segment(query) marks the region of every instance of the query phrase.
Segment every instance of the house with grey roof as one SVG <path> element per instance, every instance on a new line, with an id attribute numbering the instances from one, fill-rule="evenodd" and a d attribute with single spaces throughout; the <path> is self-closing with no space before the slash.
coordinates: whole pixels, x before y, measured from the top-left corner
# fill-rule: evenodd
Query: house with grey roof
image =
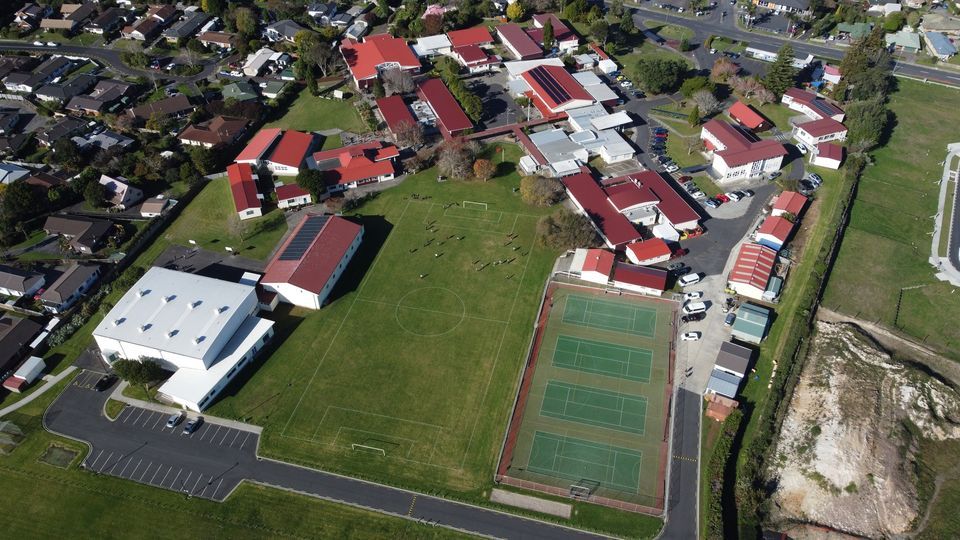
<path id="1" fill-rule="evenodd" d="M 21 359 L 25 357 L 34 338 L 43 329 L 41 325 L 27 318 L 15 317 L 0 315 L 0 372 L 5 372 L 14 369 Z"/>
<path id="2" fill-rule="evenodd" d="M 45 279 L 42 274 L 5 265 L 0 265 L 0 295 L 15 297 L 28 296 L 32 295 L 43 286 Z"/>
<path id="3" fill-rule="evenodd" d="M 183 14 L 180 20 L 175 23 L 161 34 L 169 42 L 175 43 L 182 39 L 186 39 L 197 33 L 201 28 L 211 17 L 202 11 L 188 11 Z"/>
<path id="4" fill-rule="evenodd" d="M 741 378 L 745 377 L 748 372 L 753 353 L 749 348 L 728 341 L 722 343 L 716 358 L 714 369 L 722 371 L 734 376 Z"/>
<path id="5" fill-rule="evenodd" d="M 3 81 L 4 85 L 8 91 L 25 93 L 34 92 L 43 85 L 69 72 L 73 66 L 73 62 L 62 56 L 52 56 L 35 68 L 30 72 L 13 72 L 7 75 Z"/>
<path id="6" fill-rule="evenodd" d="M 74 263 L 66 269 L 60 277 L 45 290 L 40 299 L 43 306 L 46 311 L 56 314 L 62 313 L 71 307 L 85 294 L 93 287 L 100 275 L 100 266 L 94 264 Z"/>
<path id="7" fill-rule="evenodd" d="M 274 23 L 266 27 L 264 34 L 266 38 L 272 42 L 285 41 L 293 43 L 297 33 L 308 30 L 291 20 L 285 19 Z"/>
<path id="8" fill-rule="evenodd" d="M 932 55 L 942 61 L 946 61 L 957 53 L 957 49 L 947 36 L 940 32 L 927 31 L 923 33 L 924 41 L 927 46 L 927 51 Z"/>
<path id="9" fill-rule="evenodd" d="M 886 45 L 909 53 L 916 53 L 920 51 L 921 47 L 921 39 L 919 33 L 906 28 L 894 33 L 887 33 L 885 36 Z"/>
<path id="10" fill-rule="evenodd" d="M 317 2 L 310 4 L 307 8 L 307 14 L 311 17 L 318 23 L 324 25 L 329 25 L 331 21 L 337 14 L 337 4 L 334 2 L 327 2 L 325 3 Z"/>
<path id="11" fill-rule="evenodd" d="M 63 236 L 74 251 L 85 254 L 91 254 L 97 251 L 107 239 L 113 230 L 113 222 L 106 220 L 101 220 L 77 216 L 61 215 L 52 215 L 46 218 L 43 228 L 49 234 Z"/>
<path id="12" fill-rule="evenodd" d="M 98 78 L 93 75 L 85 73 L 76 76 L 65 82 L 59 83 L 49 83 L 39 88 L 34 94 L 39 99 L 43 101 L 55 101 L 66 102 L 76 96 L 88 91 L 96 82 Z"/>
<path id="13" fill-rule="evenodd" d="M 84 28 L 85 31 L 91 33 L 99 35 L 110 34 L 120 29 L 127 23 L 131 12 L 117 7 L 111 7 L 104 11 Z"/>
<path id="14" fill-rule="evenodd" d="M 37 140 L 41 145 L 49 147 L 62 138 L 66 137 L 70 137 L 80 132 L 85 125 L 83 121 L 70 117 L 66 117 L 53 124 L 45 127 L 35 132 L 35 136 Z"/>

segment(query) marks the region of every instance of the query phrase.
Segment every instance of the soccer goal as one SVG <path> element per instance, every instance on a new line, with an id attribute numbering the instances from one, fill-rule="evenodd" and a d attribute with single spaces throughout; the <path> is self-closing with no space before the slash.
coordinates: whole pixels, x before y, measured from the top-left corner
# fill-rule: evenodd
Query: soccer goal
<path id="1" fill-rule="evenodd" d="M 488 204 L 483 202 L 468 201 L 464 200 L 462 204 L 464 209 L 472 209 L 481 210 L 485 211 L 488 210 Z"/>
<path id="2" fill-rule="evenodd" d="M 370 453 L 378 454 L 386 457 L 386 451 L 382 448 L 360 444 L 354 443 L 350 445 L 353 451 L 360 451 Z"/>
<path id="3" fill-rule="evenodd" d="M 577 482 L 570 485 L 569 496 L 576 499 L 587 499 L 599 488 L 600 483 L 596 481 L 586 479 L 582 479 Z"/>

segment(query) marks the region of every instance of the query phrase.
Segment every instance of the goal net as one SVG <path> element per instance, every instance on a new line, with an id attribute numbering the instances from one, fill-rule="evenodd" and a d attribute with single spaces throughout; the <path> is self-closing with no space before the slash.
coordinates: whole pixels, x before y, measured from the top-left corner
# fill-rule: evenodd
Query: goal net
<path id="1" fill-rule="evenodd" d="M 352 449 L 351 450 L 377 454 L 384 456 L 386 455 L 386 451 L 382 448 L 366 445 L 354 443 L 350 445 Z"/>
<path id="2" fill-rule="evenodd" d="M 582 479 L 579 481 L 570 485 L 569 496 L 577 499 L 587 499 L 593 494 L 600 485 L 600 483 L 592 480 Z"/>
<path id="3" fill-rule="evenodd" d="M 488 210 L 488 204 L 483 202 L 467 201 L 463 201 L 462 205 L 464 209 Z"/>

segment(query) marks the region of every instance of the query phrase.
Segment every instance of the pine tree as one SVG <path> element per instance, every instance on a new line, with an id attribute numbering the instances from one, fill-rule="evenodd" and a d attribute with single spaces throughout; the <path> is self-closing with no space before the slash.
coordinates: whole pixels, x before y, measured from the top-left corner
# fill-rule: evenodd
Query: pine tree
<path id="1" fill-rule="evenodd" d="M 797 69 L 793 66 L 794 56 L 794 52 L 791 45 L 786 44 L 779 51 L 776 59 L 767 74 L 763 82 L 764 87 L 773 93 L 779 99 L 787 89 L 794 86 L 797 74 Z"/>
<path id="2" fill-rule="evenodd" d="M 691 127 L 699 124 L 701 115 L 700 110 L 698 105 L 694 105 L 694 107 L 691 111 L 688 116 L 688 123 Z"/>
<path id="3" fill-rule="evenodd" d="M 554 36 L 553 27 L 551 19 L 548 18 L 545 23 L 543 27 L 543 46 L 544 50 L 549 52 L 553 48 Z"/>

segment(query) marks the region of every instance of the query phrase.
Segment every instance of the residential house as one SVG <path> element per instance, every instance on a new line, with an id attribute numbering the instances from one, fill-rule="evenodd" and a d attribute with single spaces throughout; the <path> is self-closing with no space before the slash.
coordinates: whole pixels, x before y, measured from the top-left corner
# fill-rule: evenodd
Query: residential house
<path id="1" fill-rule="evenodd" d="M 141 216 L 145 218 L 151 218 L 158 217 L 165 213 L 168 209 L 172 207 L 175 202 L 171 199 L 166 198 L 161 195 L 144 201 L 140 209 Z"/>
<path id="2" fill-rule="evenodd" d="M 885 34 L 885 40 L 887 47 L 913 54 L 918 53 L 921 49 L 921 41 L 920 34 L 908 27 L 894 33 L 889 33 Z"/>
<path id="3" fill-rule="evenodd" d="M 241 80 L 227 84 L 221 90 L 221 94 L 224 100 L 230 99 L 239 102 L 255 100 L 259 99 L 259 94 L 256 87 L 248 81 Z"/>
<path id="4" fill-rule="evenodd" d="M 116 7 L 111 7 L 104 11 L 89 24 L 85 27 L 85 31 L 91 33 L 101 35 L 109 35 L 115 32 L 124 26 L 128 20 L 129 12 L 123 9 Z"/>
<path id="5" fill-rule="evenodd" d="M 955 17 L 943 12 L 929 11 L 931 12 L 924 13 L 918 29 L 922 32 L 939 32 L 950 38 L 960 38 L 960 18 Z"/>
<path id="6" fill-rule="evenodd" d="M 309 31 L 292 20 L 286 19 L 271 24 L 266 27 L 264 34 L 269 41 L 274 42 L 285 41 L 291 43 L 295 42 L 295 36 L 300 32 Z"/>
<path id="7" fill-rule="evenodd" d="M 233 145 L 245 132 L 249 121 L 243 119 L 221 116 L 217 116 L 210 120 L 196 124 L 192 124 L 182 131 L 178 137 L 182 144 L 207 148 Z"/>
<path id="8" fill-rule="evenodd" d="M 325 25 L 329 25 L 337 13 L 337 4 L 334 2 L 329 2 L 323 3 L 319 2 L 315 2 L 307 5 L 307 14 L 315 20 L 318 24 Z"/>
<path id="9" fill-rule="evenodd" d="M 797 88 L 788 88 L 781 98 L 781 103 L 785 105 L 792 110 L 798 111 L 814 120 L 830 118 L 838 122 L 843 122 L 845 115 L 843 110 L 812 92 L 805 91 Z"/>
<path id="10" fill-rule="evenodd" d="M 43 229 L 49 234 L 63 236 L 68 242 L 69 247 L 77 252 L 88 255 L 97 251 L 107 239 L 114 230 L 113 222 L 76 216 L 52 215 L 46 219 Z"/>
<path id="11" fill-rule="evenodd" d="M 945 62 L 951 57 L 957 54 L 957 49 L 948 37 L 944 34 L 940 32 L 927 31 L 923 33 L 923 38 L 927 48 L 928 53 Z"/>
<path id="12" fill-rule="evenodd" d="M 104 150 L 115 148 L 127 149 L 135 144 L 137 140 L 110 130 L 96 131 L 80 136 L 74 136 L 70 139 L 82 150 L 91 147 L 95 147 Z"/>
<path id="13" fill-rule="evenodd" d="M 209 31 L 205 32 L 201 32 L 197 37 L 201 44 L 208 47 L 212 47 L 220 49 L 232 49 L 235 45 L 236 38 L 235 34 L 216 31 Z"/>
<path id="14" fill-rule="evenodd" d="M 366 34 L 369 29 L 369 26 L 367 22 L 362 20 L 357 20 L 347 28 L 344 34 L 345 38 L 351 39 L 355 41 L 361 39 Z"/>
<path id="15" fill-rule="evenodd" d="M 25 147 L 30 138 L 30 134 L 21 133 L 9 136 L 0 136 L 0 156 L 12 156 L 16 154 Z"/>
<path id="16" fill-rule="evenodd" d="M 362 90 L 370 87 L 381 72 L 390 69 L 399 69 L 413 73 L 419 72 L 421 66 L 419 60 L 405 40 L 386 34 L 380 34 L 365 37 L 362 42 L 356 42 L 346 39 L 341 42 L 340 51 L 350 71 L 352 77 L 357 88 Z"/>
<path id="17" fill-rule="evenodd" d="M 29 169 L 24 168 L 12 163 L 0 163 L 0 185 L 8 185 L 20 179 L 29 175 L 30 173 Z"/>
<path id="18" fill-rule="evenodd" d="M 42 86 L 56 78 L 64 75 L 73 69 L 73 62 L 62 56 L 52 56 L 29 72 L 18 71 L 9 73 L 3 80 L 5 86 L 8 91 L 26 93 L 33 93 Z"/>
<path id="19" fill-rule="evenodd" d="M 847 23 L 841 22 L 837 24 L 836 28 L 837 34 L 846 35 L 853 40 L 858 40 L 870 34 L 873 28 L 873 23 L 867 22 Z"/>
<path id="20" fill-rule="evenodd" d="M 26 3 L 23 7 L 16 11 L 14 15 L 14 22 L 19 29 L 28 31 L 37 28 L 43 18 L 50 14 L 51 10 L 49 6 L 45 5 L 41 6 L 34 3 Z"/>
<path id="21" fill-rule="evenodd" d="M 133 187 L 127 179 L 121 176 L 113 177 L 102 174 L 99 180 L 100 184 L 106 187 L 109 194 L 109 201 L 113 207 L 122 210 L 126 210 L 132 207 L 138 203 L 143 199 L 143 192 L 139 188 Z"/>
<path id="22" fill-rule="evenodd" d="M 46 311 L 56 314 L 60 314 L 69 309 L 85 294 L 93 287 L 100 275 L 100 267 L 94 264 L 74 263 L 64 271 L 59 278 L 44 291 L 40 298 L 41 303 Z"/>
<path id="23" fill-rule="evenodd" d="M 56 188 L 64 185 L 66 182 L 62 175 L 60 176 L 55 175 L 45 172 L 39 171 L 41 172 L 36 172 L 24 179 L 25 183 L 36 187 L 44 191 Z"/>
<path id="24" fill-rule="evenodd" d="M 0 108 L 0 135 L 11 135 L 15 130 L 17 125 L 21 119 L 19 109 L 13 108 Z"/>
<path id="25" fill-rule="evenodd" d="M 175 5 L 168 4 L 154 5 L 149 7 L 145 17 L 155 20 L 163 26 L 167 26 L 175 20 L 178 10 Z"/>
<path id="26" fill-rule="evenodd" d="M 66 106 L 67 111 L 96 115 L 114 111 L 134 93 L 135 86 L 133 84 L 113 79 L 99 81 L 89 93 L 85 95 L 76 96 L 70 99 Z"/>
<path id="27" fill-rule="evenodd" d="M 190 102 L 189 98 L 183 94 L 179 94 L 174 96 L 157 101 L 148 103 L 126 110 L 126 113 L 130 115 L 138 121 L 143 122 L 147 121 L 155 114 L 174 118 L 178 118 L 186 115 L 192 112 L 195 108 Z"/>
<path id="28" fill-rule="evenodd" d="M 396 176 L 396 161 L 400 154 L 396 146 L 378 141 L 365 143 L 314 153 L 308 161 L 308 167 L 322 171 L 327 189 L 332 192 L 337 192 L 358 187 L 363 185 L 391 180 Z"/>
<path id="29" fill-rule="evenodd" d="M 74 97 L 79 95 L 89 90 L 97 81 L 96 77 L 87 73 L 78 75 L 63 83 L 49 83 L 42 86 L 34 92 L 34 96 L 42 101 L 58 101 L 64 104 Z"/>
<path id="30" fill-rule="evenodd" d="M 92 3 L 83 3 L 81 4 L 62 4 L 60 10 L 60 18 L 45 18 L 40 21 L 40 28 L 48 30 L 63 30 L 67 32 L 75 32 L 88 19 L 96 12 L 96 4 Z"/>
<path id="31" fill-rule="evenodd" d="M 700 137 L 708 151 L 712 153 L 711 174 L 720 183 L 768 175 L 779 170 L 787 153 L 783 145 L 773 139 L 761 139 L 719 119 L 712 119 L 702 126 Z"/>
<path id="32" fill-rule="evenodd" d="M 283 81 L 270 80 L 259 84 L 261 95 L 268 99 L 277 99 L 282 93 L 287 86 L 287 82 Z"/>
<path id="33" fill-rule="evenodd" d="M 262 197 L 259 193 L 256 184 L 258 177 L 248 163 L 235 163 L 228 166 L 226 170 L 237 213 L 240 220 L 249 219 L 262 216 Z"/>
<path id="34" fill-rule="evenodd" d="M 162 35 L 168 42 L 177 43 L 181 40 L 187 39 L 196 34 L 205 23 L 210 20 L 210 16 L 201 11 L 186 11 L 180 19 L 167 29 L 163 31 Z"/>
<path id="35" fill-rule="evenodd" d="M 149 17 L 145 17 L 136 21 L 131 25 L 125 26 L 121 32 L 122 37 L 140 41 L 148 41 L 153 39 L 159 34 L 163 27 L 162 23 L 155 18 Z"/>
<path id="36" fill-rule="evenodd" d="M 540 13 L 532 16 L 532 28 L 526 29 L 526 33 L 538 44 L 542 46 L 544 42 L 543 35 L 543 31 L 547 21 L 550 21 L 553 29 L 553 47 L 559 50 L 560 54 L 565 54 L 571 52 L 579 47 L 579 37 L 572 31 L 553 13 Z"/>
<path id="37" fill-rule="evenodd" d="M 14 369 L 30 350 L 29 346 L 34 339 L 43 329 L 41 325 L 29 319 L 25 318 L 0 315 L 0 372 L 6 372 Z"/>
<path id="38" fill-rule="evenodd" d="M 293 208 L 298 208 L 302 206 L 308 205 L 313 203 L 313 199 L 311 194 L 296 184 L 285 184 L 276 188 L 278 208 L 282 209 Z"/>
<path id="39" fill-rule="evenodd" d="M 5 265 L 0 265 L 0 295 L 17 298 L 24 296 L 31 296 L 41 288 L 45 282 L 44 275 L 27 270 L 23 270 Z"/>
<path id="40" fill-rule="evenodd" d="M 250 77 L 254 77 L 259 76 L 272 66 L 279 68 L 283 68 L 289 63 L 290 57 L 286 53 L 280 52 L 276 52 L 268 48 L 260 48 L 262 49 L 248 55 L 242 70 L 244 74 Z"/>
<path id="41" fill-rule="evenodd" d="M 84 121 L 71 117 L 65 117 L 60 120 L 52 124 L 38 130 L 34 134 L 37 141 L 42 145 L 47 147 L 51 147 L 59 140 L 65 137 L 71 137 L 80 132 L 86 125 Z"/>

